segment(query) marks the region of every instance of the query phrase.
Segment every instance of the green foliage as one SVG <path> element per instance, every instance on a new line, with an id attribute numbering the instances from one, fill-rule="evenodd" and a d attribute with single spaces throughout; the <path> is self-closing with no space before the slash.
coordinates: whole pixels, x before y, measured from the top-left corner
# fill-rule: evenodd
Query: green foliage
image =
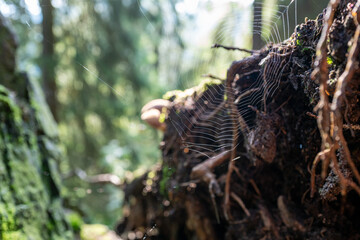
<path id="1" fill-rule="evenodd" d="M 61 107 L 59 111 L 59 132 L 69 158 L 68 162 L 60 163 L 64 172 L 70 172 L 76 169 L 81 169 L 89 176 L 104 173 L 111 173 L 123 178 L 138 169 L 146 169 L 160 159 L 160 154 L 153 144 L 160 141 L 160 135 L 155 131 L 146 127 L 140 119 L 140 109 L 149 99 L 158 98 L 166 88 L 174 88 L 170 85 L 166 86 L 160 82 L 159 70 L 163 61 L 170 56 L 163 54 L 163 48 L 160 44 L 168 39 L 173 39 L 173 53 L 180 50 L 176 29 L 165 33 L 164 26 L 165 15 L 176 16 L 173 6 L 165 7 L 161 2 L 152 2 L 142 6 L 142 1 L 115 1 L 111 0 L 93 1 L 81 1 L 70 0 L 67 7 L 57 9 L 54 30 L 58 38 L 55 47 L 58 63 L 56 71 L 58 87 L 58 97 Z M 64 190 L 69 198 L 69 208 L 79 209 L 85 213 L 85 221 L 89 223 L 100 222 L 112 226 L 121 216 L 122 194 L 117 187 L 88 184 L 75 175 L 65 180 L 68 190 Z"/>
<path id="2" fill-rule="evenodd" d="M 327 64 L 329 65 L 333 65 L 334 64 L 333 59 L 331 56 L 327 56 Z"/>
<path id="3" fill-rule="evenodd" d="M 298 39 L 296 41 L 296 46 L 302 47 L 301 46 L 303 45 L 303 41 Z"/>
<path id="4" fill-rule="evenodd" d="M 81 227 L 83 224 L 83 220 L 81 216 L 77 213 L 76 212 L 72 212 L 67 215 L 67 217 L 68 221 L 73 230 L 77 233 L 80 232 L 81 228 Z"/>

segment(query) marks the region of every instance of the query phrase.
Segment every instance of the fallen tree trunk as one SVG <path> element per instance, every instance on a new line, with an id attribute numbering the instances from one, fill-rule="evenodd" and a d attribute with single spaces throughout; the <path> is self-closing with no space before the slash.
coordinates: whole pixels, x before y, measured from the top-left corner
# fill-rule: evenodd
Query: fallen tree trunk
<path id="1" fill-rule="evenodd" d="M 360 91 L 359 49 L 359 4 L 355 1 L 331 1 L 328 8 L 314 20 L 309 20 L 297 26 L 291 37 L 282 43 L 268 45 L 260 51 L 253 52 L 251 56 L 235 62 L 231 65 L 224 81 L 217 80 L 186 91 L 169 93 L 166 97 L 171 103 L 164 113 L 166 128 L 161 146 L 163 157 L 162 165 L 129 185 L 125 192 L 127 214 L 118 227 L 118 234 L 127 239 L 140 239 L 148 235 L 153 239 L 354 239 L 360 238 L 359 191 L 360 178 L 358 173 L 360 142 Z M 317 168 L 319 161 L 323 165 Z"/>

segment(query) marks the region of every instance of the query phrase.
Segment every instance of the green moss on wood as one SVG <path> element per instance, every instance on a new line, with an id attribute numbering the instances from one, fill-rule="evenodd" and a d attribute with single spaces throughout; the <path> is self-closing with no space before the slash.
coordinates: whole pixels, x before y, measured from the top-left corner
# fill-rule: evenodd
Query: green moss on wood
<path id="1" fill-rule="evenodd" d="M 2 130 L 0 134 L 0 218 L 1 222 L 0 229 L 0 239 L 8 240 L 13 239 L 31 239 L 38 240 L 57 239 L 61 240 L 72 239 L 72 234 L 70 228 L 66 223 L 63 209 L 61 203 L 61 197 L 59 193 L 60 179 L 58 174 L 56 161 L 61 157 L 58 147 L 53 139 L 57 135 L 48 136 L 44 132 L 40 134 L 38 130 L 42 128 L 42 122 L 34 115 L 28 115 L 25 119 L 22 111 L 33 112 L 34 114 L 39 110 L 33 108 L 22 99 L 17 102 L 10 92 L 1 86 L 0 89 L 0 117 L 1 121 L 0 125 Z"/>
<path id="2" fill-rule="evenodd" d="M 188 97 L 191 97 L 198 96 L 202 93 L 206 91 L 211 86 L 223 84 L 223 81 L 216 79 L 206 79 L 202 81 L 201 80 L 200 84 L 192 88 L 187 89 L 183 91 L 179 90 L 175 90 L 171 91 L 168 92 L 163 95 L 163 99 L 180 102 L 184 100 Z"/>
<path id="3" fill-rule="evenodd" d="M 15 59 L 16 44 L 15 37 L 9 29 L 4 19 L 0 15 L 0 48 L 4 50 L 3 57 L 0 61 L 0 192 L 0 240 L 68 240 L 73 239 L 72 231 L 65 218 L 60 191 L 61 182 L 57 169 L 57 163 L 62 159 L 58 145 L 57 127 L 45 102 L 42 91 L 37 81 L 27 78 L 26 74 L 16 72 Z"/>

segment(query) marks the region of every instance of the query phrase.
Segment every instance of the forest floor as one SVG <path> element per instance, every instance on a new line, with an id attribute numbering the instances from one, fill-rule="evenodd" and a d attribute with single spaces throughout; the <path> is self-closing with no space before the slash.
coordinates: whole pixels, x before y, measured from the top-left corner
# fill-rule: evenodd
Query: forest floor
<path id="1" fill-rule="evenodd" d="M 260 51 L 253 51 L 249 57 L 232 63 L 224 80 L 208 81 L 190 90 L 170 93 L 166 96 L 168 103 L 167 107 L 151 106 L 160 109 L 165 126 L 164 138 L 160 145 L 164 162 L 141 177 L 126 185 L 125 194 L 124 218 L 115 231 L 125 239 L 197 239 L 201 240 L 230 239 L 360 239 L 360 227 L 360 176 L 358 170 L 360 162 L 360 102 L 360 72 L 358 68 L 359 52 L 359 1 L 332 1 L 327 10 L 320 14 L 316 20 L 309 20 L 297 26 L 291 37 L 282 43 L 268 45 Z"/>

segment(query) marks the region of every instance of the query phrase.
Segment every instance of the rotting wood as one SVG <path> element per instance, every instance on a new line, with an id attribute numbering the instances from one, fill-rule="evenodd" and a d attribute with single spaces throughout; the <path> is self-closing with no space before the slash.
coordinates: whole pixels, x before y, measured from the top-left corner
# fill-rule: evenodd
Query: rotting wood
<path id="1" fill-rule="evenodd" d="M 162 178 L 162 186 L 167 190 L 172 213 L 176 218 L 166 217 L 165 221 L 170 222 L 178 227 L 172 238 L 167 238 L 160 235 L 163 239 L 190 239 L 199 238 L 202 233 L 193 231 L 195 225 L 182 227 L 184 222 L 194 217 L 184 213 L 186 199 L 200 203 L 203 207 L 198 209 L 198 217 L 206 216 L 207 227 L 212 229 L 218 239 L 237 239 L 241 236 L 247 239 L 312 239 L 316 236 L 326 239 L 331 239 L 337 236 L 356 239 L 360 237 L 358 218 L 355 213 L 359 211 L 358 204 L 360 192 L 357 179 L 346 159 L 345 151 L 339 137 L 336 141 L 335 134 L 344 128 L 343 133 L 356 169 L 360 164 L 357 129 L 360 124 L 358 96 L 360 70 L 356 70 L 342 91 L 343 100 L 338 108 L 346 124 L 333 123 L 335 113 L 330 105 L 334 103 L 336 91 L 335 87 L 351 55 L 345 55 L 341 61 L 335 55 L 334 62 L 328 65 L 329 71 L 326 76 L 328 83 L 331 75 L 331 89 L 321 89 L 328 96 L 329 129 L 327 133 L 333 144 L 329 148 L 321 149 L 322 141 L 321 134 L 315 120 L 320 120 L 318 116 L 312 114 L 314 106 L 321 103 L 319 92 L 320 82 L 309 79 L 314 67 L 315 49 L 325 23 L 323 14 L 315 20 L 309 20 L 297 27 L 295 33 L 283 43 L 270 45 L 251 56 L 235 62 L 230 66 L 225 82 L 215 86 L 210 86 L 202 93 L 197 93 L 182 102 L 173 102 L 166 120 L 167 126 L 162 146 L 164 169 L 170 167 L 174 170 L 172 174 Z M 325 61 L 331 60 L 337 47 L 348 50 L 348 45 L 343 39 L 353 39 L 357 26 L 351 22 L 353 17 L 349 11 L 357 11 L 354 0 L 347 2 L 340 0 L 336 11 L 332 11 L 334 15 L 334 21 L 325 40 L 327 45 Z M 273 142 L 272 147 L 276 154 L 269 158 L 265 158 L 267 144 L 259 144 L 257 148 L 249 149 L 249 132 L 254 132 L 254 142 L 264 138 L 266 128 L 272 132 L 269 142 Z M 321 182 L 320 168 L 315 167 L 323 162 L 324 154 L 329 161 L 329 169 L 324 172 L 325 179 Z M 346 186 L 347 199 L 341 198 L 342 186 Z M 219 128 L 225 128 L 226 139 L 218 136 L 223 132 Z M 273 80 L 276 84 L 274 94 L 270 87 Z M 354 132 L 355 138 L 351 137 L 350 127 Z M 261 99 L 254 103 L 253 98 Z M 215 101 L 209 101 L 210 95 Z M 160 223 L 163 218 L 156 218 Z M 320 188 L 316 195 L 316 187 Z M 357 192 L 349 192 L 352 188 Z M 158 199 L 164 199 L 158 194 Z M 158 224 L 159 229 L 165 229 Z"/>

